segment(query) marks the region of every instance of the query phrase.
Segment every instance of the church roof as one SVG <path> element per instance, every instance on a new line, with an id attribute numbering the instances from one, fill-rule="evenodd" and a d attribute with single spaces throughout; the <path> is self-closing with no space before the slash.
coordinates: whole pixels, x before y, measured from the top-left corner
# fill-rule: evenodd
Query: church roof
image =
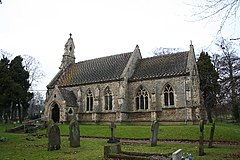
<path id="1" fill-rule="evenodd" d="M 51 82 L 49 83 L 48 88 L 52 88 L 56 85 L 64 87 L 65 86 L 73 86 L 87 84 L 106 82 L 120 80 L 122 74 L 124 70 L 127 65 L 130 58 L 133 54 L 133 52 L 128 52 L 130 53 L 126 53 L 104 57 L 90 60 L 82 61 L 71 65 L 65 70 L 60 70 Z M 168 77 L 185 75 L 189 73 L 187 73 L 187 63 L 189 50 L 185 52 L 181 52 L 164 55 L 156 56 L 148 58 L 140 59 L 137 62 L 135 70 L 133 74 L 128 81 L 134 81 L 151 79 Z"/>
<path id="2" fill-rule="evenodd" d="M 139 60 L 138 65 L 137 63 L 136 69 L 133 75 L 130 79 L 130 81 L 143 80 L 148 79 L 159 78 L 175 76 L 183 75 L 187 74 L 186 70 L 188 57 L 188 51 L 186 52 L 181 52 L 170 54 L 157 56 L 143 59 Z"/>
<path id="3" fill-rule="evenodd" d="M 70 91 L 65 89 L 60 89 L 61 94 L 66 103 L 67 106 L 76 106 L 77 104 L 77 99 L 74 93 L 72 92 L 74 91 Z"/>
<path id="4" fill-rule="evenodd" d="M 68 67 L 65 72 L 60 71 L 50 83 L 47 88 L 51 88 L 56 85 L 61 86 L 71 86 L 85 84 L 104 82 L 108 81 L 112 81 L 121 79 L 120 77 L 128 62 L 132 54 L 132 52 L 128 52 L 130 53 L 125 53 L 111 56 L 94 59 L 85 61 L 82 61 L 75 64 L 73 64 Z"/>

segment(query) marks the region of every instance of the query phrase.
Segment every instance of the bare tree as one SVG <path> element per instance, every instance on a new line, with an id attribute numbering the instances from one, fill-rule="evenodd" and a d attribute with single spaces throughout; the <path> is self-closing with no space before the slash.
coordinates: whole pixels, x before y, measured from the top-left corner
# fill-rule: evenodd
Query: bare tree
<path id="1" fill-rule="evenodd" d="M 232 17 L 233 19 L 233 23 L 235 23 L 236 24 L 239 19 L 239 15 L 238 10 L 240 6 L 240 1 L 238 0 L 201 0 L 195 2 L 199 4 L 190 5 L 193 6 L 195 10 L 195 14 L 193 14 L 193 18 L 194 17 L 196 21 L 204 20 L 208 19 L 210 21 L 214 20 L 217 21 L 221 20 L 220 21 L 220 25 L 218 29 L 217 33 L 220 33 L 228 20 L 229 22 Z"/>
<path id="2" fill-rule="evenodd" d="M 12 54 L 11 54 L 6 51 L 2 49 L 0 49 L 0 58 L 4 58 L 5 57 L 9 58 L 12 57 Z"/>
<path id="3" fill-rule="evenodd" d="M 240 57 L 238 57 L 236 53 L 236 49 L 234 47 L 232 42 L 226 41 L 226 40 L 222 38 L 215 44 L 221 49 L 219 50 L 223 53 L 221 55 L 217 57 L 218 61 L 218 67 L 217 71 L 219 72 L 221 87 L 221 93 L 220 97 L 224 99 L 223 103 L 228 104 L 226 103 L 231 104 L 233 116 L 235 120 L 239 121 L 240 119 L 238 103 L 240 86 L 239 81 L 240 83 Z"/>
<path id="4" fill-rule="evenodd" d="M 45 77 L 45 74 L 43 70 L 41 70 L 41 66 L 40 62 L 33 57 L 28 55 L 24 55 L 22 56 L 23 58 L 23 65 L 25 68 L 29 73 L 29 82 L 31 85 L 30 89 L 31 89 L 37 85 L 41 80 L 41 79 Z M 0 49 L 0 58 L 5 58 L 3 57 L 11 58 L 12 56 L 12 54 L 2 49 Z"/>
<path id="5" fill-rule="evenodd" d="M 37 85 L 41 80 L 41 79 L 45 77 L 45 74 L 43 70 L 41 70 L 41 66 L 40 62 L 33 57 L 32 57 L 28 55 L 23 55 L 23 65 L 25 68 L 29 73 L 29 83 L 31 84 L 31 88 L 29 89 L 31 89 Z"/>
<path id="6" fill-rule="evenodd" d="M 40 118 L 41 114 L 43 113 L 44 105 L 44 96 L 39 92 L 35 92 L 33 97 L 30 102 L 30 107 L 28 109 L 28 114 L 29 118 Z"/>

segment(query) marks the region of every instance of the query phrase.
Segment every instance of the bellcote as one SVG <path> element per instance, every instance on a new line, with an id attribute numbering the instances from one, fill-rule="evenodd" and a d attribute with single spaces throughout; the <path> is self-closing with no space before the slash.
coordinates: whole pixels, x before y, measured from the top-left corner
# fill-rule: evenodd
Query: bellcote
<path id="1" fill-rule="evenodd" d="M 71 32 L 70 35 L 70 36 L 66 43 L 64 47 L 64 52 L 61 64 L 62 65 L 58 68 L 60 69 L 64 69 L 70 65 L 71 64 L 75 63 L 75 58 L 74 51 L 75 47 L 74 43 Z"/>

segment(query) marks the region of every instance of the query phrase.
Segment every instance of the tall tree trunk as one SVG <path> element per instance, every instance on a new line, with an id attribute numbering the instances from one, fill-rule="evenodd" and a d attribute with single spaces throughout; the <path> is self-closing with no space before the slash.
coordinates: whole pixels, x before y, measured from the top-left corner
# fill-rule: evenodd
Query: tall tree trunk
<path id="1" fill-rule="evenodd" d="M 207 103 L 207 99 L 205 94 L 204 99 L 204 103 L 206 110 L 207 114 L 207 118 L 210 123 L 212 123 L 212 112 L 210 107 Z"/>
<path id="2" fill-rule="evenodd" d="M 19 120 L 21 124 L 22 122 L 22 112 L 20 100 L 18 100 L 18 106 L 17 107 Z"/>
<path id="3" fill-rule="evenodd" d="M 15 104 L 14 105 L 12 101 L 10 104 L 9 113 L 9 117 L 12 117 L 9 119 L 13 120 L 15 118 L 14 115 L 14 107 L 13 107 Z"/>
<path id="4" fill-rule="evenodd" d="M 232 86 L 232 97 L 231 95 L 232 101 L 232 108 L 233 116 L 236 121 L 239 121 L 240 120 L 239 116 L 239 112 L 238 108 L 237 99 L 235 88 L 235 81 L 233 81 Z"/>
<path id="5" fill-rule="evenodd" d="M 209 123 L 212 123 L 213 122 L 212 117 L 212 112 L 210 107 L 206 107 L 207 116 Z"/>
<path id="6" fill-rule="evenodd" d="M 231 89 L 230 87 L 231 93 L 231 100 L 233 116 L 236 121 L 239 121 L 239 114 L 237 102 L 236 84 L 236 83 L 235 79 L 233 75 L 233 63 L 232 65 L 231 61 L 229 61 L 229 70 L 230 74 L 229 75 L 230 81 L 230 85 Z"/>
<path id="7" fill-rule="evenodd" d="M 3 120 L 3 112 L 1 108 L 0 110 L 0 122 L 4 121 Z"/>

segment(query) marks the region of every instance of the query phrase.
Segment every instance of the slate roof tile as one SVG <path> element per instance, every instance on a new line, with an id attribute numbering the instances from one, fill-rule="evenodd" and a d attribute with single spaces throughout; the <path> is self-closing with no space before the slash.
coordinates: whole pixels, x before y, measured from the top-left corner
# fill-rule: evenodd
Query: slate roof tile
<path id="1" fill-rule="evenodd" d="M 96 83 L 112 81 L 116 80 L 120 80 L 120 77 L 128 62 L 133 52 L 115 55 L 84 61 L 79 62 L 71 65 L 67 68 L 65 72 L 60 71 L 50 83 L 49 82 L 48 88 L 52 88 L 56 85 L 61 86 L 72 86 L 76 85 Z M 189 51 L 181 52 L 170 54 L 141 59 L 137 63 L 135 71 L 129 81 L 134 81 L 150 79 L 159 78 L 169 77 L 173 76 L 186 75 L 187 73 L 186 69 L 187 65 L 188 55 Z"/>
<path id="2" fill-rule="evenodd" d="M 115 80 L 119 80 L 122 73 L 124 69 L 127 64 L 129 59 L 132 54 L 132 52 L 128 52 L 130 53 L 125 53 L 111 56 L 94 59 L 85 61 L 82 61 L 75 64 L 70 65 L 66 70 L 65 73 L 62 73 L 55 78 L 53 80 L 48 86 L 50 88 L 56 86 L 54 85 L 63 86 L 70 86 L 83 84 L 92 83 L 111 81 Z"/>
<path id="3" fill-rule="evenodd" d="M 188 52 L 179 52 L 177 53 L 163 55 L 147 58 L 139 60 L 138 65 L 137 63 L 136 69 L 133 75 L 130 79 L 130 81 L 143 80 L 145 79 L 160 78 L 172 76 L 182 75 L 187 74 L 186 69 L 187 66 Z"/>

